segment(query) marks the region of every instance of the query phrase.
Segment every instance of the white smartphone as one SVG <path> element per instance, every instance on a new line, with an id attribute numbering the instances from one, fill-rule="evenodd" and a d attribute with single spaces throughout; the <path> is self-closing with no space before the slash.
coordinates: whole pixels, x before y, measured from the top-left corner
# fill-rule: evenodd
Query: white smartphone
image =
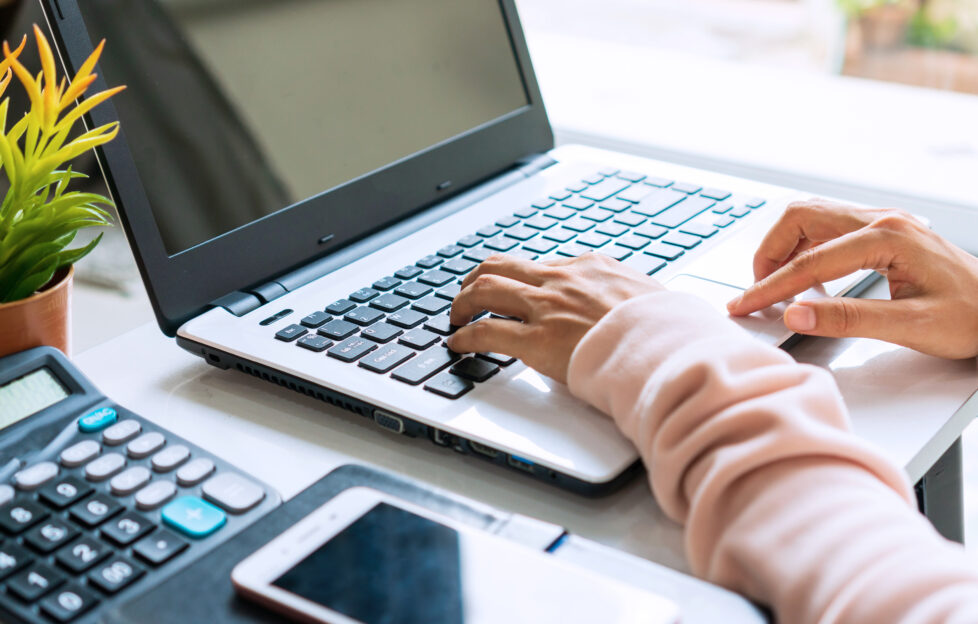
<path id="1" fill-rule="evenodd" d="M 677 624 L 680 609 L 667 599 L 600 576 L 547 554 L 473 528 L 369 488 L 352 488 L 340 494 L 238 564 L 232 572 L 232 581 L 238 593 L 300 621 L 335 624 L 468 624 L 501 623 L 567 624 L 600 622 L 611 624 Z"/>

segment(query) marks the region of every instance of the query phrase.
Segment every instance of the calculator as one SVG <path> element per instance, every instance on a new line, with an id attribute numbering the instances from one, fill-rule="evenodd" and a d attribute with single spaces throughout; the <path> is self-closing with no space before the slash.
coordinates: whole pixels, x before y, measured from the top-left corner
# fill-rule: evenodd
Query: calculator
<path id="1" fill-rule="evenodd" d="M 113 608 L 177 572 L 281 504 L 280 496 L 271 488 L 215 456 L 108 399 L 56 349 L 41 347 L 0 358 L 0 618 L 2 622 L 95 622 Z"/>

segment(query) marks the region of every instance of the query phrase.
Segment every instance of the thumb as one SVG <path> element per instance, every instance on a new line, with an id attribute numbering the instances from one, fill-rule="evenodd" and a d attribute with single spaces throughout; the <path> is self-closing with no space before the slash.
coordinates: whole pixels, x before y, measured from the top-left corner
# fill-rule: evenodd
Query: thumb
<path id="1" fill-rule="evenodd" d="M 798 333 L 828 337 L 865 337 L 900 343 L 902 331 L 906 330 L 906 324 L 901 321 L 900 314 L 906 302 L 886 300 L 860 299 L 845 297 L 835 297 L 807 301 L 791 304 L 785 312 L 784 323 L 790 329 Z"/>

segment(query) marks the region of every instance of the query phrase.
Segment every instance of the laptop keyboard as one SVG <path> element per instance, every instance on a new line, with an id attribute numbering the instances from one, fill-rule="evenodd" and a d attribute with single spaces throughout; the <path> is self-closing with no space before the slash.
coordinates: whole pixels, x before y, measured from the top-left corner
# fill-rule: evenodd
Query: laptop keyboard
<path id="1" fill-rule="evenodd" d="M 501 218 L 393 273 L 319 310 L 310 311 L 300 322 L 278 330 L 275 338 L 365 369 L 449 398 L 459 398 L 516 360 L 493 352 L 464 357 L 445 348 L 443 340 L 457 329 L 449 323 L 449 311 L 464 276 L 489 257 L 500 252 L 531 260 L 579 256 L 586 253 L 603 253 L 650 276 L 689 253 L 699 253 L 712 237 L 767 203 L 756 197 L 737 197 L 725 190 L 626 171 L 605 169 Z"/>

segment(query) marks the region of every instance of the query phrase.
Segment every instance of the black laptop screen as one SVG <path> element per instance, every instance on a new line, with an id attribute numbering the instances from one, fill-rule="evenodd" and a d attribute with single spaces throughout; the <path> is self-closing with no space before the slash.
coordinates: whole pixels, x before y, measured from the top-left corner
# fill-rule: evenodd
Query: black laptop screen
<path id="1" fill-rule="evenodd" d="M 291 205 L 385 167 L 526 107 L 529 101 L 498 0 L 202 0 L 93 0 L 86 2 L 85 20 L 93 39 L 109 39 L 101 67 L 108 84 L 127 84 L 130 88 L 114 101 L 167 253 L 177 254 Z"/>

